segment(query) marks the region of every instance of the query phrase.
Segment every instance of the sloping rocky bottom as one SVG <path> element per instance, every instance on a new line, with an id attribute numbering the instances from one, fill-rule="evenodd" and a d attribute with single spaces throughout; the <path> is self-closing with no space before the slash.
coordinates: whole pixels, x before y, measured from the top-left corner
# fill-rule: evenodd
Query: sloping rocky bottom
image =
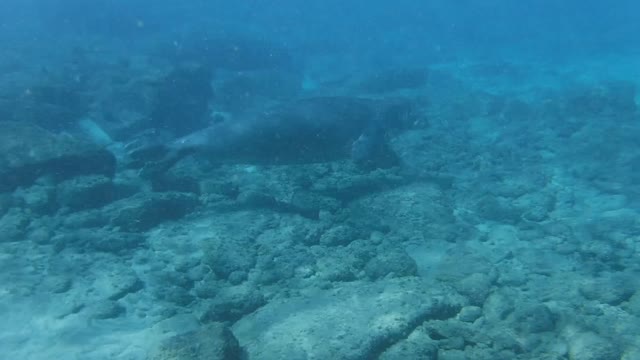
<path id="1" fill-rule="evenodd" d="M 183 159 L 169 171 L 163 188 L 153 191 L 135 170 L 116 166 L 114 157 L 104 149 L 29 126 L 0 123 L 26 140 L 33 152 L 11 140 L 3 129 L 0 189 L 0 350 L 4 359 L 428 359 L 447 360 L 470 359 L 629 360 L 640 359 L 640 263 L 640 232 L 637 135 L 640 129 L 633 88 L 604 83 L 569 89 L 531 91 L 516 96 L 486 93 L 481 71 L 457 67 L 450 72 L 465 80 L 464 85 L 445 76 L 430 79 L 431 104 L 424 115 L 430 122 L 396 135 L 391 142 L 403 166 L 381 170 L 361 170 L 346 161 L 290 166 L 213 165 L 196 156 Z"/>

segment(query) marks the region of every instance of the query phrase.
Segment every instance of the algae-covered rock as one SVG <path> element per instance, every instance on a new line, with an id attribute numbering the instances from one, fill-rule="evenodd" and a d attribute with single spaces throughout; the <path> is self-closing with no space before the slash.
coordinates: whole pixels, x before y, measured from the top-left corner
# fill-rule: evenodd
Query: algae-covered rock
<path id="1" fill-rule="evenodd" d="M 246 283 L 244 284 L 222 288 L 216 295 L 215 299 L 209 303 L 206 309 L 200 317 L 200 321 L 204 322 L 217 321 L 235 321 L 251 313 L 262 306 L 266 303 L 264 296 L 261 291 Z"/>
<path id="2" fill-rule="evenodd" d="M 368 262 L 364 269 L 367 275 L 371 279 L 378 279 L 391 276 L 393 277 L 416 276 L 417 274 L 417 263 L 402 249 L 387 249 L 389 250 L 380 251 L 377 256 Z"/>
<path id="3" fill-rule="evenodd" d="M 0 218 L 0 243 L 5 242 L 21 241 L 26 239 L 27 232 L 27 228 L 30 222 L 29 215 L 17 209 L 12 209 Z"/>
<path id="4" fill-rule="evenodd" d="M 80 210 L 100 207 L 108 203 L 114 199 L 115 195 L 115 188 L 111 179 L 103 175 L 90 175 L 78 177 L 64 181 L 58 186 L 57 199 L 59 204 L 67 207 L 73 210 Z"/>
<path id="5" fill-rule="evenodd" d="M 57 135 L 31 124 L 10 122 L 0 122 L 0 191 L 7 192 L 21 186 L 30 186 L 38 177 L 49 176 L 58 180 L 67 179 L 78 175 L 99 174 L 110 177 L 114 175 L 116 163 L 114 155 L 102 148 L 66 135 Z"/>
<path id="6" fill-rule="evenodd" d="M 55 236 L 51 239 L 56 249 L 61 250 L 65 248 L 74 248 L 107 253 L 122 254 L 130 252 L 144 244 L 145 240 L 142 234 L 112 231 L 105 229 L 80 229 L 76 230 L 66 229 L 68 230 Z"/>
<path id="7" fill-rule="evenodd" d="M 166 221 L 176 220 L 184 216 L 193 210 L 200 203 L 195 195 L 188 193 L 182 193 L 168 192 L 166 193 L 141 193 L 129 198 L 118 201 L 109 205 L 107 210 L 110 214 L 111 224 L 119 227 L 124 231 L 132 232 L 141 231 L 145 231 Z"/>
<path id="8" fill-rule="evenodd" d="M 236 338 L 230 330 L 223 323 L 210 323 L 197 330 L 191 331 L 171 337 L 163 342 L 154 350 L 149 358 L 151 360 L 216 360 L 241 359 L 241 349 Z"/>
<path id="9" fill-rule="evenodd" d="M 569 340 L 569 360 L 609 360 L 620 359 L 620 351 L 618 347 L 608 339 L 602 337 L 593 333 L 590 332 L 574 334 Z"/>

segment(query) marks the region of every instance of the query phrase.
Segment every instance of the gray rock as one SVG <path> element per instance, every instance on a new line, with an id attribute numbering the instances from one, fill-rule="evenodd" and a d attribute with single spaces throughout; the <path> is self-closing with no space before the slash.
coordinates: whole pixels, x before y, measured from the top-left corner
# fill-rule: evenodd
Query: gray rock
<path id="1" fill-rule="evenodd" d="M 513 205 L 511 200 L 500 198 L 493 196 L 485 196 L 478 201 L 476 211 L 478 215 L 487 220 L 511 224 L 516 223 L 522 218 L 522 210 Z"/>
<path id="2" fill-rule="evenodd" d="M 188 275 L 180 271 L 174 267 L 175 268 L 168 268 L 157 275 L 157 277 L 160 286 L 174 286 L 182 288 L 186 290 L 190 290 L 194 285 L 194 280 L 190 279 Z"/>
<path id="3" fill-rule="evenodd" d="M 243 271 L 233 271 L 233 272 L 229 274 L 228 281 L 233 285 L 238 285 L 247 280 L 248 275 L 247 272 Z"/>
<path id="4" fill-rule="evenodd" d="M 536 304 L 532 306 L 519 305 L 514 314 L 515 327 L 526 333 L 536 333 L 550 331 L 554 330 L 555 327 L 556 317 L 545 304 Z"/>
<path id="5" fill-rule="evenodd" d="M 92 305 L 89 309 L 92 318 L 104 320 L 105 319 L 111 319 L 119 317 L 125 313 L 126 309 L 121 305 L 115 301 L 109 300 L 104 300 Z"/>
<path id="6" fill-rule="evenodd" d="M 193 303 L 196 299 L 188 290 L 182 287 L 172 285 L 164 287 L 156 287 L 154 290 L 154 295 L 160 299 L 174 304 L 181 307 L 186 307 Z"/>
<path id="7" fill-rule="evenodd" d="M 115 274 L 113 277 L 113 281 L 110 285 L 108 299 L 111 300 L 118 300 L 129 294 L 134 293 L 142 289 L 144 286 L 143 282 L 137 277 L 135 273 L 131 272 L 126 272 L 119 274 Z"/>
<path id="8" fill-rule="evenodd" d="M 72 283 L 71 278 L 64 276 L 47 276 L 44 280 L 42 284 L 41 284 L 44 290 L 50 292 L 58 294 L 60 293 L 64 293 L 71 289 Z"/>
<path id="9" fill-rule="evenodd" d="M 214 194 L 219 196 L 222 198 L 235 199 L 239 194 L 239 189 L 238 185 L 230 181 L 216 179 L 207 178 L 202 180 L 199 184 L 200 192 L 203 195 L 210 195 Z"/>
<path id="10" fill-rule="evenodd" d="M 77 177 L 64 181 L 58 185 L 57 198 L 58 203 L 62 206 L 70 208 L 72 210 L 80 210 L 100 207 L 114 200 L 115 194 L 115 188 L 111 179 L 102 175 L 90 175 Z"/>
<path id="11" fill-rule="evenodd" d="M 233 234 L 227 237 L 219 236 L 207 241 L 205 252 L 205 261 L 214 273 L 222 278 L 227 279 L 233 273 L 237 271 L 247 272 L 255 266 L 256 262 L 256 248 L 253 240 L 247 237 L 234 237 Z"/>
<path id="12" fill-rule="evenodd" d="M 320 279 L 333 282 L 336 281 L 352 281 L 357 279 L 361 270 L 363 269 L 364 263 L 353 254 L 349 252 L 340 251 L 321 258 L 316 261 L 316 276 Z"/>
<path id="13" fill-rule="evenodd" d="M 96 210 L 88 210 L 86 211 L 82 211 L 70 213 L 64 216 L 64 219 L 62 219 L 62 224 L 66 229 L 73 230 L 91 228 L 99 228 L 109 225 L 109 219 L 108 215 L 104 211 Z"/>
<path id="14" fill-rule="evenodd" d="M 0 243 L 5 242 L 12 242 L 25 240 L 27 236 L 27 230 L 30 220 L 30 216 L 17 209 L 12 209 L 1 218 L 0 219 Z"/>
<path id="15" fill-rule="evenodd" d="M 636 279 L 625 274 L 609 273 L 599 278 L 583 280 L 579 287 L 579 291 L 587 300 L 594 300 L 611 305 L 618 305 L 630 299 L 636 290 L 638 282 Z"/>
<path id="16" fill-rule="evenodd" d="M 148 360 L 226 360 L 241 359 L 242 352 L 237 340 L 229 329 L 224 325 L 220 323 L 211 323 L 201 327 L 200 329 L 173 336 L 162 342 L 158 348 L 153 350 Z"/>
<path id="17" fill-rule="evenodd" d="M 437 355 L 436 359 L 441 360 L 471 360 L 471 358 L 467 356 L 465 352 L 460 350 L 442 349 L 441 348 L 438 352 L 438 357 Z"/>
<path id="18" fill-rule="evenodd" d="M 308 218 L 318 218 L 320 211 L 327 211 L 334 214 L 340 207 L 340 202 L 336 199 L 311 192 L 305 191 L 296 191 L 289 201 L 290 206 L 298 213 Z"/>
<path id="19" fill-rule="evenodd" d="M 313 183 L 312 190 L 329 197 L 345 201 L 349 201 L 368 194 L 402 184 L 404 180 L 394 169 L 379 169 L 363 174 L 354 172 L 353 169 L 345 168 L 332 172 L 330 176 L 322 177 Z"/>
<path id="20" fill-rule="evenodd" d="M 347 245 L 358 238 L 359 234 L 353 227 L 346 225 L 339 225 L 330 228 L 321 235 L 319 240 L 320 244 L 326 246 L 330 246 Z"/>
<path id="21" fill-rule="evenodd" d="M 4 193 L 0 193 L 0 216 L 2 216 L 12 207 L 13 203 L 12 199 L 11 194 Z"/>
<path id="22" fill-rule="evenodd" d="M 360 226 L 386 233 L 390 230 L 402 237 L 411 238 L 438 239 L 447 239 L 452 233 L 452 225 L 455 221 L 451 201 L 440 188 L 430 183 L 416 183 L 384 191 L 357 199 L 349 205 L 349 217 Z"/>
<path id="23" fill-rule="evenodd" d="M 117 254 L 126 253 L 145 244 L 145 238 L 141 234 L 133 233 L 128 233 L 113 231 L 102 229 L 81 229 L 74 231 L 65 231 L 53 237 L 51 241 L 55 246 L 59 250 L 70 247 L 94 251 L 113 253 Z"/>
<path id="24" fill-rule="evenodd" d="M 15 190 L 13 194 L 14 202 L 20 206 L 36 214 L 51 214 L 56 211 L 58 207 L 55 200 L 55 187 L 47 184 L 36 184 L 26 188 L 19 188 Z"/>
<path id="25" fill-rule="evenodd" d="M 36 244 L 43 245 L 50 244 L 54 234 L 53 230 L 49 228 L 41 226 L 36 226 L 32 223 L 30 227 L 34 229 L 30 231 L 28 236 L 30 240 Z M 40 222 L 34 221 L 35 224 Z M 42 224 L 37 224 L 40 225 Z"/>
<path id="26" fill-rule="evenodd" d="M 624 306 L 625 309 L 632 314 L 636 316 L 640 316 L 640 290 L 639 290 L 634 293 L 634 294 L 628 301 Z"/>
<path id="27" fill-rule="evenodd" d="M 108 230 L 96 233 L 86 245 L 90 248 L 96 251 L 120 254 L 128 253 L 132 250 L 143 246 L 147 239 L 142 235 L 138 233 L 132 233 L 109 231 Z"/>
<path id="28" fill-rule="evenodd" d="M 0 122 L 0 192 L 11 191 L 18 187 L 31 185 L 37 179 L 43 176 L 50 176 L 56 179 L 67 179 L 75 176 L 89 174 L 101 174 L 112 178 L 115 172 L 116 160 L 113 154 L 104 149 L 92 144 L 86 143 L 72 137 L 63 135 L 56 135 L 36 126 L 26 123 Z"/>
<path id="29" fill-rule="evenodd" d="M 492 284 L 492 278 L 488 275 L 479 273 L 475 273 L 463 279 L 454 285 L 461 294 L 467 296 L 472 305 L 482 306 L 490 291 Z"/>
<path id="30" fill-rule="evenodd" d="M 483 306 L 484 314 L 488 321 L 498 323 L 505 320 L 514 310 L 515 304 L 516 294 L 510 292 L 505 288 L 491 293 L 487 298 Z"/>
<path id="31" fill-rule="evenodd" d="M 268 190 L 252 188 L 242 189 L 232 204 L 226 204 L 224 201 L 217 204 L 218 207 L 229 210 L 256 209 L 262 208 L 284 213 L 293 213 L 298 214 L 306 218 L 317 220 L 321 210 L 335 211 L 337 200 L 319 195 L 312 196 L 311 194 L 298 194 L 289 199 L 282 200 L 271 194 Z"/>
<path id="32" fill-rule="evenodd" d="M 213 279 L 205 279 L 204 281 L 196 283 L 194 287 L 194 291 L 196 296 L 201 299 L 213 299 L 217 294 L 220 290 L 223 285 L 217 282 Z"/>
<path id="33" fill-rule="evenodd" d="M 378 252 L 377 256 L 369 261 L 364 268 L 367 277 L 371 279 L 379 279 L 387 276 L 400 277 L 417 275 L 417 265 L 414 259 L 409 256 L 404 249 L 391 249 Z"/>
<path id="34" fill-rule="evenodd" d="M 236 200 L 240 207 L 245 208 L 267 208 L 276 210 L 282 205 L 275 197 L 268 193 L 260 190 L 252 189 L 248 189 L 239 193 Z"/>
<path id="35" fill-rule="evenodd" d="M 334 290 L 319 290 L 300 297 L 275 300 L 236 322 L 232 329 L 241 344 L 246 350 L 250 358 L 265 359 L 375 359 L 390 346 L 408 335 L 420 324 L 430 319 L 445 319 L 454 317 L 461 307 L 463 298 L 447 289 L 438 288 L 417 278 L 405 278 L 381 281 L 374 283 L 357 283 L 343 284 Z"/>
<path id="36" fill-rule="evenodd" d="M 242 284 L 243 285 L 234 286 L 220 289 L 215 298 L 209 305 L 200 318 L 201 322 L 220 321 L 234 321 L 254 311 L 265 304 L 265 298 L 259 290 L 253 288 L 248 285 Z"/>
<path id="37" fill-rule="evenodd" d="M 580 333 L 573 336 L 569 340 L 569 360 L 616 360 L 620 359 L 620 350 L 613 342 L 593 333 Z"/>
<path id="38" fill-rule="evenodd" d="M 432 360 L 438 360 L 438 350 L 437 346 L 434 342 L 428 341 L 423 338 L 414 339 L 411 337 L 401 341 L 395 344 L 381 354 L 378 358 L 380 360 L 405 360 L 409 359 Z"/>
<path id="39" fill-rule="evenodd" d="M 194 210 L 200 204 L 197 198 L 194 194 L 169 192 L 167 193 L 141 193 L 129 198 L 123 199 L 115 202 L 107 206 L 105 210 L 109 215 L 111 224 L 120 227 L 123 231 L 132 232 L 146 231 L 166 221 L 177 220 Z"/>
<path id="40" fill-rule="evenodd" d="M 467 306 L 463 307 L 458 315 L 458 318 L 460 321 L 467 322 L 471 323 L 478 319 L 482 314 L 482 308 L 481 308 L 477 306 Z"/>

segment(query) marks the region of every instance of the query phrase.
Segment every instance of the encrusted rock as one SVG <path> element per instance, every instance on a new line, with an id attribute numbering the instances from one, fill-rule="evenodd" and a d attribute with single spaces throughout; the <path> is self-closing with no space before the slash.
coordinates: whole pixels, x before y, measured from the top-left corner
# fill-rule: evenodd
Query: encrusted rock
<path id="1" fill-rule="evenodd" d="M 101 320 L 117 318 L 126 313 L 126 309 L 121 305 L 115 301 L 109 300 L 103 300 L 92 305 L 89 309 L 91 313 L 92 318 Z"/>
<path id="2" fill-rule="evenodd" d="M 374 258 L 367 263 L 364 270 L 370 279 L 377 279 L 389 276 L 397 277 L 412 276 L 417 275 L 417 265 L 413 258 L 411 258 L 403 249 L 391 249 L 386 251 L 382 251 Z"/>
<path id="3" fill-rule="evenodd" d="M 193 210 L 200 203 L 195 195 L 187 193 L 182 193 L 168 192 L 166 193 L 141 193 L 129 198 L 117 201 L 109 205 L 107 211 L 110 215 L 112 225 L 120 227 L 122 230 L 130 232 L 145 231 L 166 221 L 176 220 L 184 216 Z"/>
<path id="4" fill-rule="evenodd" d="M 221 289 L 214 300 L 210 303 L 208 307 L 199 319 L 203 322 L 216 321 L 235 321 L 246 315 L 251 313 L 265 304 L 265 300 L 263 294 L 258 290 L 244 284 L 240 285 Z"/>
<path id="5" fill-rule="evenodd" d="M 103 175 L 91 175 L 89 176 L 82 176 L 67 180 L 58 185 L 57 199 L 59 204 L 74 210 L 80 210 L 100 207 L 108 203 L 114 199 L 115 193 L 115 188 L 111 179 Z"/>
<path id="6" fill-rule="evenodd" d="M 100 229 L 80 229 L 75 231 L 65 231 L 53 237 L 51 241 L 58 250 L 71 247 L 78 248 L 86 250 L 104 252 L 119 254 L 128 252 L 140 246 L 144 243 L 145 239 L 142 234 L 112 231 Z"/>
<path id="7" fill-rule="evenodd" d="M 21 241 L 26 239 L 27 229 L 30 221 L 28 215 L 17 209 L 12 209 L 0 219 L 0 243 L 5 242 Z"/>
<path id="8" fill-rule="evenodd" d="M 152 354 L 149 358 L 151 360 L 216 360 L 241 359 L 241 349 L 236 338 L 233 334 L 226 326 L 221 323 L 210 323 L 197 330 L 191 331 L 171 337 L 163 342 Z"/>
<path id="9" fill-rule="evenodd" d="M 620 352 L 616 345 L 609 340 L 597 335 L 593 333 L 579 333 L 572 336 L 569 340 L 569 360 L 616 360 L 620 358 Z"/>
<path id="10" fill-rule="evenodd" d="M 319 290 L 301 297 L 273 300 L 250 315 L 243 318 L 234 324 L 233 331 L 240 343 L 246 350 L 250 358 L 263 359 L 375 359 L 391 345 L 406 337 L 419 325 L 426 321 L 453 318 L 462 306 L 463 298 L 448 289 L 440 288 L 416 278 L 404 278 L 368 283 L 348 283 L 331 290 Z"/>
<path id="11" fill-rule="evenodd" d="M 11 191 L 20 186 L 30 186 L 38 177 L 47 176 L 61 180 L 80 175 L 93 174 L 100 174 L 110 177 L 114 175 L 116 163 L 115 156 L 108 151 L 95 145 L 81 141 L 70 136 L 56 135 L 36 126 L 24 123 L 6 122 L 0 122 L 0 191 Z"/>

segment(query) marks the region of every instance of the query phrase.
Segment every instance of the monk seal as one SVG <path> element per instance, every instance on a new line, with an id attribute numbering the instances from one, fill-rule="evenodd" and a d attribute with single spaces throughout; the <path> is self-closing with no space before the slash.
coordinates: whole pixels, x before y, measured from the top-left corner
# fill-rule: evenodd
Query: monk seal
<path id="1" fill-rule="evenodd" d="M 337 96 L 333 97 L 317 97 L 300 99 L 266 108 L 260 111 L 221 120 L 210 126 L 174 140 L 166 145 L 167 154 L 164 159 L 153 164 L 154 173 L 165 171 L 185 156 L 196 153 L 214 162 L 238 164 L 275 165 L 317 163 L 349 158 L 359 166 L 369 168 L 394 166 L 398 164 L 398 158 L 387 141 L 390 132 L 407 127 L 412 122 L 413 104 L 406 99 L 373 99 Z"/>

